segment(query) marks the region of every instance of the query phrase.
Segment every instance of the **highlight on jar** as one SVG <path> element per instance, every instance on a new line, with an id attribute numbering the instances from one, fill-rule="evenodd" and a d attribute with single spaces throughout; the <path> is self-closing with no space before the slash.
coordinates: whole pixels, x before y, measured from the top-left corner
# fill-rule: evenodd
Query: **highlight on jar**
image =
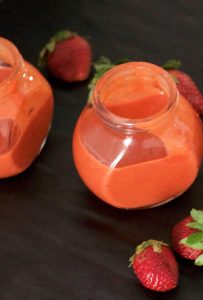
<path id="1" fill-rule="evenodd" d="M 35 67 L 23 59 L 16 47 L 9 41 L 0 37 L 0 178 L 16 175 L 26 169 L 38 155 L 46 140 L 51 124 L 53 112 L 53 97 L 51 87 L 45 79 Z"/>
<path id="2" fill-rule="evenodd" d="M 86 105 L 79 118 L 76 125 L 73 138 L 73 155 L 76 168 L 81 178 L 88 188 L 99 198 L 111 205 L 120 208 L 143 208 L 157 206 L 176 198 L 189 188 L 194 181 L 199 171 L 202 159 L 203 142 L 202 125 L 200 118 L 186 99 L 178 93 L 175 82 L 170 74 L 159 66 L 144 62 L 128 62 L 112 68 L 99 79 L 92 94 L 91 103 Z"/>

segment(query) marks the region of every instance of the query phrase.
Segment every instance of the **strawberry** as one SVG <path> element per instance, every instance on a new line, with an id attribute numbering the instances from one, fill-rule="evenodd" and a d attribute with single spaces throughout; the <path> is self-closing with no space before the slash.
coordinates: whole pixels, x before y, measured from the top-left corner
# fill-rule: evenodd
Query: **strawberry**
<path id="1" fill-rule="evenodd" d="M 179 70 L 177 70 L 181 64 L 180 61 L 173 60 L 169 60 L 163 67 L 164 68 L 172 75 L 175 80 L 177 84 L 177 87 L 180 93 L 181 94 L 186 98 L 197 112 L 201 114 L 203 113 L 203 96 L 202 94 L 194 82 L 191 77 L 184 72 Z"/>
<path id="2" fill-rule="evenodd" d="M 194 209 L 192 209 L 190 215 L 182 220 L 177 224 L 173 227 L 172 234 L 172 241 L 174 249 L 181 257 L 192 260 L 195 260 L 195 265 L 202 266 L 203 264 L 203 211 Z"/>
<path id="3" fill-rule="evenodd" d="M 39 66 L 47 66 L 48 70 L 55 76 L 67 82 L 83 81 L 87 79 L 90 73 L 92 58 L 92 52 L 91 47 L 87 40 L 81 36 L 75 33 L 68 31 L 61 31 L 51 38 L 48 43 L 41 51 L 39 55 Z"/>
<path id="4" fill-rule="evenodd" d="M 161 292 L 168 291 L 176 287 L 178 283 L 179 276 L 179 272 L 177 263 L 174 256 L 171 251 L 167 244 L 154 240 L 148 240 L 136 247 L 135 253 L 130 259 L 130 264 L 133 268 L 134 272 L 141 283 L 147 288 L 152 290 Z"/>

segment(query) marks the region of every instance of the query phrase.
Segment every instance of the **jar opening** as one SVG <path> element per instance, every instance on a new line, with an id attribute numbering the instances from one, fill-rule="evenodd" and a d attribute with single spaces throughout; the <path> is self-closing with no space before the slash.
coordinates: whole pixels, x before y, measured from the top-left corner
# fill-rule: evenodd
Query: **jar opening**
<path id="1" fill-rule="evenodd" d="M 19 71 L 22 64 L 22 58 L 16 47 L 9 41 L 3 38 L 0 38 L 0 89 L 4 86 L 8 84 L 16 75 Z"/>
<path id="2" fill-rule="evenodd" d="M 106 73 L 97 83 L 93 95 L 93 104 L 96 110 L 102 118 L 112 126 L 121 127 L 125 126 L 128 129 L 137 127 L 141 123 L 145 123 L 160 118 L 174 106 L 177 100 L 177 90 L 175 82 L 169 73 L 157 66 L 149 63 L 141 62 L 130 62 L 115 67 Z"/>

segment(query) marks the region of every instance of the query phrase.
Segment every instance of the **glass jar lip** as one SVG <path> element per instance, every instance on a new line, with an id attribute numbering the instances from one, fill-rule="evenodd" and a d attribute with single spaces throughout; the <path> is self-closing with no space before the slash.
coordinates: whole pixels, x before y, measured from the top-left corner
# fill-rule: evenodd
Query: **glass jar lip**
<path id="1" fill-rule="evenodd" d="M 0 82 L 0 89 L 4 86 L 10 83 L 10 82 L 20 71 L 23 64 L 23 60 L 22 57 L 17 48 L 14 44 L 7 39 L 2 37 L 0 37 L 0 44 L 7 50 L 8 50 L 10 56 L 12 56 L 13 62 L 13 63 L 11 66 L 11 73 L 4 79 Z M 6 64 L 5 65 L 6 67 Z"/>
<path id="2" fill-rule="evenodd" d="M 126 131 L 139 130 L 139 126 L 142 125 L 146 128 L 150 123 L 158 121 L 163 118 L 176 106 L 178 97 L 178 92 L 175 81 L 169 73 L 162 68 L 156 65 L 146 62 L 127 62 L 114 67 L 108 71 L 98 80 L 94 89 L 92 99 L 93 97 L 93 106 L 98 114 L 104 121 L 106 123 L 112 127 Z M 134 119 L 121 117 L 113 113 L 104 106 L 100 98 L 103 86 L 109 80 L 116 74 L 125 70 L 128 68 L 129 70 L 134 68 L 138 69 L 144 68 L 152 71 L 152 67 L 157 70 L 157 76 L 161 77 L 165 82 L 169 88 L 169 99 L 168 103 L 164 109 L 151 116 L 144 118 L 136 118 Z"/>

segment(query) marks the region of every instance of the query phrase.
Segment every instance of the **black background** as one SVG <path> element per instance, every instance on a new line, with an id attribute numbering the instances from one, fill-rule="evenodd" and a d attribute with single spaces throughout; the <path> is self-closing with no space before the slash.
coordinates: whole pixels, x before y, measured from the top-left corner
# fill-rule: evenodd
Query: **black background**
<path id="1" fill-rule="evenodd" d="M 180 269 L 180 280 L 178 288 L 165 294 L 158 294 L 144 289 L 136 280 L 131 269 L 128 268 L 128 259 L 137 244 L 149 238 L 160 239 L 170 243 L 171 228 L 175 223 L 188 214 L 192 207 L 199 208 L 203 207 L 202 168 L 196 182 L 185 194 L 168 204 L 155 209 L 126 211 L 112 208 L 96 198 L 83 184 L 79 178 L 73 165 L 71 147 L 73 129 L 79 114 L 86 102 L 87 94 L 87 82 L 72 85 L 63 83 L 49 76 L 48 79 L 53 87 L 55 98 L 55 111 L 52 129 L 46 146 L 40 156 L 27 171 L 16 177 L 0 181 L 0 300 L 42 300 L 89 299 L 96 300 L 146 299 L 197 300 L 202 299 L 203 291 L 203 269 L 196 267 L 190 262 L 178 258 Z M 143 60 L 161 64 L 170 58 L 182 59 L 182 69 L 191 74 L 200 87 L 202 83 L 203 65 L 203 35 L 203 2 L 188 0 L 141 0 L 88 0 L 34 0 L 5 0 L 0 2 L 0 34 L 14 42 L 24 57 L 33 64 L 37 65 L 38 52 L 51 35 L 62 29 L 68 28 L 90 38 L 95 60 L 101 55 L 106 55 L 115 60 L 125 57 L 135 60 Z"/>

